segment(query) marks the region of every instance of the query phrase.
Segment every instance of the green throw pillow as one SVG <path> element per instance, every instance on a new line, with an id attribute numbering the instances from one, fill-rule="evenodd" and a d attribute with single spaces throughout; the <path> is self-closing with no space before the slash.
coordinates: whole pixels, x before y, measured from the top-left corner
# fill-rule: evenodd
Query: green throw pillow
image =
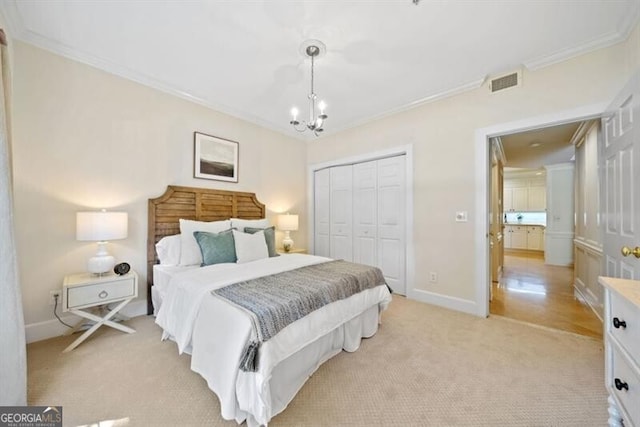
<path id="1" fill-rule="evenodd" d="M 245 227 L 244 231 L 249 234 L 253 234 L 259 231 L 264 231 L 265 238 L 266 244 L 268 249 L 269 257 L 275 257 L 280 255 L 276 252 L 275 240 L 275 226 L 266 228 L 262 229 L 263 228 L 257 228 Z"/>
<path id="2" fill-rule="evenodd" d="M 203 261 L 202 266 L 224 263 L 235 263 L 237 260 L 233 235 L 231 229 L 218 233 L 198 231 L 193 232 L 195 238 L 200 248 Z"/>

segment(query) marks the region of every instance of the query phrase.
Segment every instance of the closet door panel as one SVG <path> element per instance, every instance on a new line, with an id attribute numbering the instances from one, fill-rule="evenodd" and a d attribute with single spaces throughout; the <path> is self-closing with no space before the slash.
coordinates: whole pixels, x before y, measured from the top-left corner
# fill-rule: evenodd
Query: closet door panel
<path id="1" fill-rule="evenodd" d="M 378 224 L 377 228 L 378 236 L 378 261 L 377 265 L 381 268 L 389 286 L 397 293 L 406 295 L 405 270 L 405 243 L 404 239 L 405 229 L 405 156 L 399 156 L 378 160 Z"/>
<path id="2" fill-rule="evenodd" d="M 314 255 L 330 257 L 330 169 L 315 171 L 314 182 L 314 204 L 315 208 L 314 221 Z"/>
<path id="3" fill-rule="evenodd" d="M 354 233 L 353 244 L 353 261 L 359 263 L 365 264 L 373 266 L 377 266 L 377 252 L 376 248 L 377 226 L 377 162 L 374 161 L 353 165 L 353 229 Z"/>
<path id="4" fill-rule="evenodd" d="M 352 165 L 346 166 L 339 166 L 330 168 L 330 258 L 341 259 L 352 262 L 353 254 L 352 230 L 353 212 L 352 204 L 353 200 L 353 196 Z"/>

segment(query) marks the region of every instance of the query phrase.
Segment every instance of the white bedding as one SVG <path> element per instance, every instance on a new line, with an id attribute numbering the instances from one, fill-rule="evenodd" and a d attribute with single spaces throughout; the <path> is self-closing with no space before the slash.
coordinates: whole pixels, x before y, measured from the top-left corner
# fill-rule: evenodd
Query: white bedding
<path id="1" fill-rule="evenodd" d="M 192 369 L 201 374 L 220 399 L 222 416 L 240 422 L 246 419 L 252 424 L 265 424 L 287 405 L 297 390 L 320 363 L 343 348 L 352 352 L 358 348 L 361 336 L 371 336 L 377 327 L 378 312 L 387 306 L 392 299 L 386 286 L 379 286 L 328 305 L 291 324 L 261 346 L 258 371 L 249 373 L 238 370 L 240 358 L 251 333 L 251 322 L 247 314 L 211 294 L 212 290 L 240 281 L 329 261 L 328 258 L 306 255 L 291 254 L 284 256 L 263 259 L 244 264 L 219 264 L 175 273 L 167 285 L 156 321 L 164 330 L 163 339 L 171 338 L 176 341 L 180 353 L 187 351 L 192 354 Z M 312 347 L 317 354 L 317 362 L 300 360 L 290 364 L 301 372 L 288 382 L 280 379 L 278 384 L 271 384 L 273 372 L 286 361 L 304 358 L 303 350 Z"/>

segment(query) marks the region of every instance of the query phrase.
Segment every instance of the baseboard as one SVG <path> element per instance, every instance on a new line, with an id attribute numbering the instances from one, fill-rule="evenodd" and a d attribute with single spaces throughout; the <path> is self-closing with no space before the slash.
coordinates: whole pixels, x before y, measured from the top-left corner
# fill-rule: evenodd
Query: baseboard
<path id="1" fill-rule="evenodd" d="M 466 300 L 460 298 L 442 295 L 431 292 L 418 289 L 411 289 L 407 296 L 412 299 L 422 302 L 473 315 L 478 315 L 477 306 L 474 301 Z"/>
<path id="2" fill-rule="evenodd" d="M 61 336 L 68 328 L 60 323 L 56 318 L 51 320 L 25 325 L 25 334 L 26 342 L 30 343 Z M 138 300 L 131 302 L 119 312 L 128 317 L 134 317 L 146 315 L 147 305 L 145 300 Z M 78 322 L 80 318 L 72 314 L 64 314 L 61 318 L 64 322 L 72 325 Z"/>
<path id="3" fill-rule="evenodd" d="M 577 294 L 579 298 L 586 303 L 600 321 L 604 322 L 603 318 L 600 313 L 600 312 L 596 307 L 597 299 L 589 289 L 585 285 L 584 290 L 586 291 L 586 295 L 580 287 L 580 285 L 574 282 L 573 286 L 574 288 L 574 295 Z M 604 307 L 601 305 L 598 306 L 604 313 Z"/>

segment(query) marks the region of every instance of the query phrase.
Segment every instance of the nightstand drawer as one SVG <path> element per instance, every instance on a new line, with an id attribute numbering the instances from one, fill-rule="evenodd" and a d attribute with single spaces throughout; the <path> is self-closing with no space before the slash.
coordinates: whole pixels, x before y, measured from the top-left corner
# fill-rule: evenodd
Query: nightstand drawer
<path id="1" fill-rule="evenodd" d="M 83 286 L 75 286 L 67 289 L 67 308 L 80 308 L 88 305 L 105 304 L 118 299 L 135 296 L 135 281 L 133 277 L 123 280 L 101 283 L 91 284 Z"/>

